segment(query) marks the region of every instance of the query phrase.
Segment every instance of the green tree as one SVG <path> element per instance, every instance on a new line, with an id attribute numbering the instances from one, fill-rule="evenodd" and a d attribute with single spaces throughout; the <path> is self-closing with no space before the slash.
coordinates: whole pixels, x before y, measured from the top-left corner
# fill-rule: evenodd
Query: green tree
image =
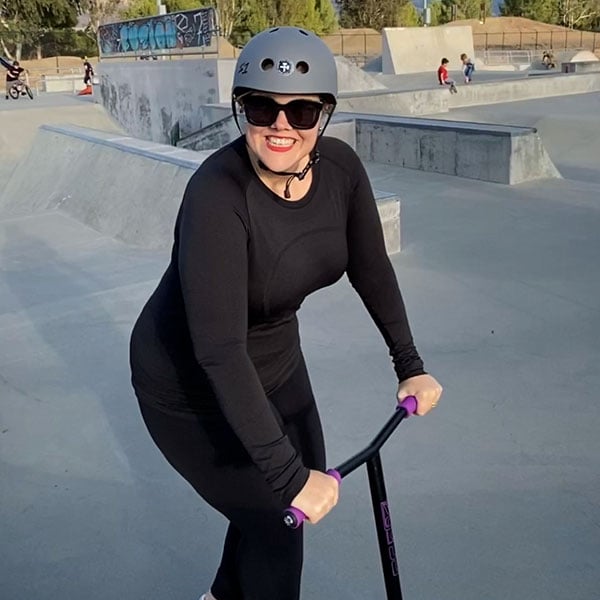
<path id="1" fill-rule="evenodd" d="M 397 15 L 397 26 L 412 27 L 420 25 L 422 22 L 422 17 L 417 9 L 413 3 L 409 1 L 402 5 L 399 9 Z"/>
<path id="2" fill-rule="evenodd" d="M 216 11 L 221 35 L 231 41 L 232 36 L 234 37 L 233 30 L 239 28 L 241 23 L 244 19 L 244 16 L 248 10 L 256 11 L 260 11 L 260 3 L 257 4 L 254 0 L 247 1 L 239 0 L 205 0 L 204 5 L 214 7 Z"/>
<path id="3" fill-rule="evenodd" d="M 330 0 L 316 0 L 316 7 L 320 16 L 321 24 L 321 28 L 318 34 L 326 34 L 335 31 L 338 27 L 338 22 L 335 10 Z"/>
<path id="4" fill-rule="evenodd" d="M 384 27 L 392 27 L 401 25 L 403 20 L 407 19 L 409 15 L 413 14 L 413 7 L 407 6 L 411 0 L 341 0 L 340 4 L 340 26 L 348 28 L 369 28 L 380 30 Z"/>
<path id="5" fill-rule="evenodd" d="M 131 0 L 126 7 L 119 9 L 119 17 L 124 20 L 139 18 L 158 15 L 157 4 L 156 0 Z"/>
<path id="6" fill-rule="evenodd" d="M 235 20 L 231 25 L 230 33 L 226 36 L 233 45 L 240 47 L 244 45 L 252 36 L 273 24 L 275 18 L 273 2 L 264 2 L 260 0 L 246 0 L 243 7 Z M 227 31 L 222 27 L 224 35 Z"/>
<path id="7" fill-rule="evenodd" d="M 559 3 L 555 0 L 506 0 L 501 7 L 501 14 L 504 16 L 517 16 L 531 19 L 547 23 L 557 23 L 559 16 Z"/>
<path id="8" fill-rule="evenodd" d="M 457 20 L 472 19 L 479 19 L 483 16 L 491 16 L 491 0 L 441 0 L 440 23 L 446 23 L 452 21 L 454 13 Z"/>
<path id="9" fill-rule="evenodd" d="M 77 11 L 74 3 L 69 0 L 0 0 L 0 44 L 5 55 L 9 58 L 20 59 L 24 42 L 36 46 L 45 33 L 54 28 L 66 28 L 74 26 L 77 21 Z"/>
<path id="10" fill-rule="evenodd" d="M 99 26 L 118 16 L 118 10 L 123 4 L 122 0 L 71 0 L 75 4 L 80 15 L 87 14 L 89 17 L 89 23 L 86 29 L 86 33 L 91 39 L 96 40 L 97 33 Z"/>
<path id="11" fill-rule="evenodd" d="M 162 2 L 165 6 L 168 13 L 174 12 L 185 11 L 195 9 L 199 7 L 201 3 L 197 0 L 162 0 Z"/>
<path id="12" fill-rule="evenodd" d="M 600 0 L 559 0 L 558 5 L 558 17 L 557 21 L 562 25 L 570 28 L 585 29 L 593 27 L 600 17 Z"/>
<path id="13" fill-rule="evenodd" d="M 435 0 L 429 4 L 430 14 L 430 26 L 436 26 L 446 22 L 443 18 L 443 5 L 441 0 Z"/>
<path id="14" fill-rule="evenodd" d="M 334 10 L 329 0 L 246 0 L 231 30 L 229 41 L 235 45 L 242 46 L 254 35 L 267 27 L 280 25 L 304 27 L 311 30 L 320 35 L 332 32 L 337 28 L 337 22 Z"/>

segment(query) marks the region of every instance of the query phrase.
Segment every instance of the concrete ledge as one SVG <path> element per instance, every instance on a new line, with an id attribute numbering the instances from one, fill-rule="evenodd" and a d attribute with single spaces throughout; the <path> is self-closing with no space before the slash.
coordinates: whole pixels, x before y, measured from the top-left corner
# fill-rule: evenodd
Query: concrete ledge
<path id="1" fill-rule="evenodd" d="M 42 91 L 47 92 L 75 92 L 82 89 L 86 86 L 83 82 L 83 74 L 75 73 L 74 74 L 62 75 L 44 75 L 42 79 Z"/>
<path id="2" fill-rule="evenodd" d="M 145 248 L 168 248 L 172 243 L 173 227 L 182 196 L 190 176 L 214 150 L 197 152 L 110 133 L 73 126 L 57 126 L 45 125 L 40 127 L 29 152 L 16 168 L 0 196 L 0 217 L 22 216 L 40 211 L 59 210 L 100 232 L 128 243 Z M 395 195 L 376 191 L 375 195 L 383 227 L 388 253 L 400 251 L 400 201 Z"/>
<path id="3" fill-rule="evenodd" d="M 459 94 L 450 94 L 448 89 L 440 86 L 433 87 L 434 74 L 432 74 L 432 89 L 398 92 L 382 92 L 377 90 L 371 92 L 339 94 L 338 111 L 368 114 L 400 116 L 420 116 L 447 112 L 453 108 L 484 105 L 558 96 L 587 93 L 600 91 L 600 73 L 572 74 L 568 75 L 549 71 L 547 77 L 531 77 L 459 86 Z"/>
<path id="4" fill-rule="evenodd" d="M 562 62 L 561 67 L 562 73 L 581 73 L 600 72 L 600 60 L 593 61 L 592 59 L 588 61 L 584 61 Z"/>
<path id="5" fill-rule="evenodd" d="M 363 160 L 396 165 L 408 168 L 506 184 L 514 184 L 541 178 L 561 177 L 547 153 L 535 129 L 531 128 L 440 120 L 394 117 L 378 117 L 370 115 L 352 115 L 356 123 L 356 150 Z"/>
<path id="6" fill-rule="evenodd" d="M 327 130 L 328 135 L 343 140 L 356 150 L 364 160 L 397 165 L 409 168 L 507 184 L 513 184 L 536 179 L 560 176 L 552 162 L 534 128 L 420 118 L 385 116 L 341 112 L 335 114 Z M 239 134 L 231 114 L 202 130 L 179 141 L 178 147 L 205 150 L 221 147 Z"/>
<path id="7" fill-rule="evenodd" d="M 453 108 L 519 101 L 540 98 L 588 93 L 600 91 L 600 73 L 578 74 L 570 75 L 550 72 L 549 76 L 510 80 L 465 86 L 460 86 L 458 94 L 447 94 L 448 108 Z"/>

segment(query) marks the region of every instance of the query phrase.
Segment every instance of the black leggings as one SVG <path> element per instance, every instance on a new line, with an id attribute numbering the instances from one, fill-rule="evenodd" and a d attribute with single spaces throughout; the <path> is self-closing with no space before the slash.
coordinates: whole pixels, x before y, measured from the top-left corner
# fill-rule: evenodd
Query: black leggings
<path id="1" fill-rule="evenodd" d="M 283 504 L 270 488 L 226 422 L 221 418 L 199 416 L 193 419 L 167 414 L 142 402 L 140 404 L 143 418 L 154 441 L 169 462 L 207 502 L 224 515 L 229 521 L 221 562 L 210 590 L 217 600 L 298 600 L 303 558 L 303 529 L 290 530 L 282 522 Z M 269 397 L 283 430 L 300 453 L 305 467 L 323 471 L 325 467 L 325 453 L 321 424 L 305 365 L 302 360 L 292 376 Z"/>

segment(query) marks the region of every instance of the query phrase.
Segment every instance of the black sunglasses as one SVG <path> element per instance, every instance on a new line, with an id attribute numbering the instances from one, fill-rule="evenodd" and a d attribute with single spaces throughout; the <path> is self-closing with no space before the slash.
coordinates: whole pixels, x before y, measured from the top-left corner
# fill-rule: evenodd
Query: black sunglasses
<path id="1" fill-rule="evenodd" d="M 310 100 L 302 99 L 293 100 L 285 104 L 280 104 L 270 97 L 258 95 L 249 95 L 241 100 L 245 116 L 248 122 L 253 125 L 263 127 L 270 126 L 275 122 L 280 111 L 283 110 L 287 120 L 290 126 L 296 129 L 303 130 L 312 129 L 318 122 L 324 106 L 322 102 Z"/>

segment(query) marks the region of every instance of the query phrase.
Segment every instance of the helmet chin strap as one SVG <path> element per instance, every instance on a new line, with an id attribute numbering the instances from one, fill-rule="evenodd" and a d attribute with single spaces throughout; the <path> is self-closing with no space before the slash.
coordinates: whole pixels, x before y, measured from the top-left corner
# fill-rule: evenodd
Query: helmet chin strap
<path id="1" fill-rule="evenodd" d="M 284 191 L 284 196 L 287 200 L 291 197 L 290 188 L 292 182 L 296 177 L 300 182 L 304 179 L 312 167 L 320 161 L 320 154 L 318 150 L 315 149 L 311 152 L 309 161 L 303 169 L 298 172 L 276 171 L 272 170 L 259 159 L 258 162 L 258 166 L 262 169 L 279 176 L 288 176 Z"/>

